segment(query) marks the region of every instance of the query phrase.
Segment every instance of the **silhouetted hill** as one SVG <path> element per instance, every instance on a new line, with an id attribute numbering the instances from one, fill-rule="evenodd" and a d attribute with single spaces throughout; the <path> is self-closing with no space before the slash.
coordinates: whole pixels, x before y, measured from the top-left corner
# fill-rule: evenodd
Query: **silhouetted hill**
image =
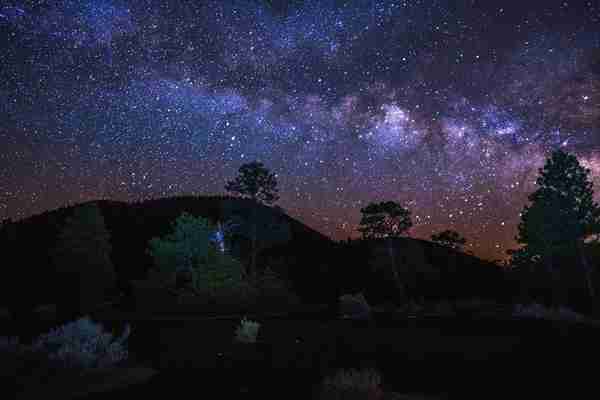
<path id="1" fill-rule="evenodd" d="M 289 225 L 290 240 L 283 244 L 275 242 L 258 256 L 258 267 L 268 266 L 292 280 L 294 290 L 307 302 L 333 302 L 344 292 L 364 290 L 372 301 L 378 302 L 395 296 L 386 271 L 389 260 L 384 242 L 360 240 L 338 243 L 285 214 L 282 209 L 259 206 L 249 200 L 222 196 L 202 197 L 189 196 L 157 199 L 134 203 L 102 200 L 97 201 L 111 235 L 112 259 L 121 289 L 128 289 L 130 281 L 144 278 L 153 261 L 146 252 L 150 238 L 164 235 L 171 231 L 173 221 L 184 212 L 218 221 L 226 220 L 231 210 L 243 214 L 251 211 L 253 207 L 260 207 L 265 218 Z M 422 240 L 400 237 L 394 241 L 397 268 L 409 298 L 467 298 L 471 297 L 500 298 L 506 295 L 507 289 L 501 269 L 490 262 Z M 2 243 L 6 245 L 5 264 L 4 288 L 0 302 L 27 308 L 39 304 L 56 302 L 60 295 L 70 290 L 62 285 L 49 254 L 56 245 L 59 232 L 75 206 L 69 206 L 39 214 L 10 224 L 2 233 Z M 234 253 L 243 261 L 248 262 L 249 241 L 240 239 Z"/>
<path id="2" fill-rule="evenodd" d="M 214 221 L 223 220 L 225 215 L 233 211 L 241 214 L 248 213 L 252 206 L 262 208 L 262 214 L 281 223 L 288 223 L 291 235 L 290 239 L 298 248 L 306 245 L 333 246 L 334 242 L 325 236 L 290 217 L 277 207 L 258 206 L 246 199 L 219 196 L 203 197 L 179 197 L 156 199 L 133 203 L 103 200 L 93 201 L 100 207 L 107 227 L 111 234 L 112 253 L 111 258 L 115 267 L 121 287 L 125 289 L 129 281 L 144 278 L 152 263 L 150 256 L 146 253 L 148 242 L 153 237 L 165 235 L 171 231 L 173 221 L 184 212 L 208 218 Z M 60 284 L 56 274 L 56 268 L 50 256 L 52 250 L 56 245 L 58 236 L 66 219 L 77 205 L 73 205 L 35 215 L 12 223 L 3 230 L 1 241 L 8 253 L 6 260 L 13 260 L 5 265 L 5 271 L 10 273 L 3 282 L 7 283 L 0 302 L 17 303 L 22 307 L 30 307 L 37 304 L 55 302 Z M 236 251 L 238 257 L 245 261 L 248 257 L 248 241 L 239 239 L 240 244 Z"/>
<path id="3" fill-rule="evenodd" d="M 395 251 L 395 265 L 401 282 L 406 289 L 405 295 L 401 296 L 392 283 L 390 269 L 391 262 L 388 251 L 387 244 L 384 240 L 356 240 L 338 243 L 331 247 L 330 253 L 314 248 L 304 252 L 294 248 L 294 243 L 274 247 L 263 254 L 263 262 L 279 265 L 287 265 L 290 270 L 297 275 L 309 265 L 312 271 L 320 271 L 328 281 L 328 287 L 333 288 L 338 296 L 342 293 L 364 291 L 370 302 L 374 304 L 389 301 L 401 302 L 410 299 L 417 300 L 421 298 L 428 300 L 478 298 L 502 301 L 509 301 L 515 291 L 514 287 L 506 278 L 505 272 L 497 265 L 474 256 L 423 240 L 403 237 L 394 239 L 393 244 Z M 313 290 L 319 290 L 321 281 L 312 280 Z M 310 281 L 303 284 L 311 285 Z"/>

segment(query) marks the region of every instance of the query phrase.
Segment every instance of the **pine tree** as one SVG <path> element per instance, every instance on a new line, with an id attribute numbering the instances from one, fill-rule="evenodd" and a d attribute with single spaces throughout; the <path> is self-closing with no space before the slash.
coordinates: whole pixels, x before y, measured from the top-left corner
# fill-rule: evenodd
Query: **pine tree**
<path id="1" fill-rule="evenodd" d="M 67 219 L 63 228 L 59 235 L 58 242 L 53 252 L 52 257 L 57 270 L 65 279 L 76 287 L 72 289 L 77 293 L 76 298 L 77 304 L 72 304 L 66 309 L 77 312 L 86 312 L 103 301 L 109 292 L 116 287 L 116 275 L 110 256 L 112 248 L 110 242 L 110 234 L 105 225 L 104 219 L 98 206 L 94 203 L 89 203 L 75 208 L 72 216 Z"/>
<path id="2" fill-rule="evenodd" d="M 393 201 L 385 201 L 387 202 L 371 203 L 361 209 L 362 216 L 358 230 L 362 234 L 364 239 L 379 238 L 385 238 L 390 262 L 390 271 L 392 275 L 394 283 L 403 296 L 407 293 L 404 286 L 400 281 L 397 270 L 396 261 L 396 256 L 394 246 L 394 239 L 399 237 L 412 227 L 412 222 L 410 216 L 410 210 L 406 209 L 399 204 Z"/>
<path id="3" fill-rule="evenodd" d="M 225 189 L 229 192 L 236 193 L 244 197 L 248 197 L 259 203 L 266 204 L 271 204 L 278 200 L 277 178 L 275 174 L 270 172 L 261 162 L 254 161 L 243 165 L 238 170 L 239 174 L 235 179 L 226 183 Z"/>
<path id="4" fill-rule="evenodd" d="M 543 168 L 539 169 L 540 174 L 536 182 L 538 189 L 528 196 L 531 204 L 524 207 L 518 229 L 517 242 L 525 246 L 522 254 L 526 254 L 531 262 L 545 265 L 553 280 L 553 291 L 555 291 L 559 271 L 555 263 L 558 258 L 568 254 L 577 254 L 584 272 L 586 283 L 590 297 L 594 298 L 594 289 L 592 284 L 590 267 L 584 252 L 584 238 L 600 229 L 600 209 L 593 199 L 593 184 L 588 178 L 589 170 L 582 167 L 575 156 L 558 149 L 549 158 Z"/>
<path id="5" fill-rule="evenodd" d="M 364 238 L 382 238 L 387 237 L 394 238 L 400 236 L 412 226 L 412 222 L 410 218 L 410 211 L 404 208 L 398 203 L 391 201 L 370 204 L 359 211 L 363 214 L 360 223 L 359 232 L 361 232 Z"/>
<path id="6" fill-rule="evenodd" d="M 247 221 L 250 228 L 248 235 L 251 241 L 251 254 L 250 267 L 248 273 L 249 276 L 256 274 L 256 265 L 258 252 L 260 251 L 259 234 L 259 204 L 270 205 L 278 200 L 278 194 L 276 174 L 272 173 L 260 162 L 256 161 L 242 165 L 238 170 L 239 174 L 234 180 L 226 182 L 225 190 L 251 199 L 258 204 L 252 207 L 253 211 Z"/>
<path id="7" fill-rule="evenodd" d="M 431 240 L 444 246 L 454 249 L 461 249 L 467 243 L 466 239 L 457 232 L 453 230 L 445 230 L 439 233 L 431 235 Z"/>
<path id="8" fill-rule="evenodd" d="M 255 203 L 249 206 L 243 202 L 229 200 L 221 202 L 221 215 L 226 221 L 228 228 L 226 233 L 226 237 L 233 242 L 241 239 L 250 240 L 250 262 L 244 276 L 255 280 L 259 271 L 257 269 L 257 257 L 261 252 L 270 247 L 288 242 L 292 237 L 292 233 L 291 226 L 285 214 L 282 214 L 271 208 L 262 206 Z"/>

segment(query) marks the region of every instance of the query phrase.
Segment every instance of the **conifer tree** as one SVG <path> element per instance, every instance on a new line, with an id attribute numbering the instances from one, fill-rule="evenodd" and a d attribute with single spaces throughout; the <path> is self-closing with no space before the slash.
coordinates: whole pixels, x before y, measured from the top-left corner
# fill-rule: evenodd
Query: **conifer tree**
<path id="1" fill-rule="evenodd" d="M 570 254 L 576 254 L 582 267 L 589 295 L 593 299 L 595 295 L 591 277 L 591 270 L 584 251 L 584 240 L 586 236 L 596 233 L 600 230 L 600 209 L 593 199 L 593 184 L 588 178 L 590 171 L 580 165 L 576 157 L 559 149 L 553 152 L 539 172 L 536 182 L 538 189 L 528 196 L 531 203 L 524 207 L 518 229 L 517 242 L 523 245 L 524 251 L 515 254 L 527 254 L 529 261 L 545 266 L 553 281 L 553 290 L 556 291 L 559 270 L 555 264 L 558 258 Z"/>
<path id="2" fill-rule="evenodd" d="M 105 225 L 105 221 L 100 209 L 96 203 L 88 203 L 75 208 L 72 216 L 68 217 L 62 230 L 59 235 L 57 244 L 52 254 L 53 261 L 58 273 L 62 275 L 64 279 L 75 287 L 68 287 L 76 293 L 76 300 L 79 304 L 73 304 L 68 309 L 75 312 L 86 312 L 103 301 L 110 290 L 114 289 L 116 282 L 116 275 L 110 256 L 112 249 L 110 242 L 110 234 Z"/>
<path id="3" fill-rule="evenodd" d="M 461 249 L 467 243 L 466 239 L 457 232 L 453 230 L 444 230 L 444 231 L 431 235 L 431 240 L 444 246 L 454 249 Z"/>
<path id="4" fill-rule="evenodd" d="M 410 216 L 410 211 L 394 201 L 384 201 L 386 202 L 371 203 L 360 210 L 362 216 L 358 230 L 362 234 L 364 239 L 381 238 L 385 238 L 390 262 L 390 271 L 392 275 L 394 283 L 403 296 L 407 293 L 404 286 L 400 281 L 397 270 L 396 259 L 396 254 L 394 246 L 394 239 L 399 237 L 412 227 L 412 222 Z"/>
<path id="5" fill-rule="evenodd" d="M 251 242 L 251 252 L 250 265 L 247 272 L 248 276 L 252 276 L 256 274 L 256 265 L 258 253 L 261 249 L 261 245 L 259 241 L 261 221 L 260 211 L 259 209 L 260 205 L 271 205 L 279 199 L 278 194 L 276 175 L 268 170 L 261 162 L 255 161 L 243 165 L 238 169 L 239 175 L 233 180 L 227 182 L 225 188 L 228 192 L 235 193 L 243 197 L 250 198 L 256 203 L 252 208 L 252 212 L 241 226 L 246 226 L 250 229 L 244 229 Z"/>

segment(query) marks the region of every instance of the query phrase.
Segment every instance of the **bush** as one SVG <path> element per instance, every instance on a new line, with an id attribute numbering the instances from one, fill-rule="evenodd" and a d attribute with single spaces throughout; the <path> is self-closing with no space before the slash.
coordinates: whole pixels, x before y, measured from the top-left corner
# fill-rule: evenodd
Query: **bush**
<path id="1" fill-rule="evenodd" d="M 182 305 L 208 304 L 230 308 L 237 305 L 246 307 L 260 303 L 268 308 L 273 305 L 286 307 L 301 302 L 289 289 L 284 281 L 268 267 L 260 274 L 245 276 L 242 263 L 221 249 L 215 241 L 215 228 L 205 219 L 184 213 L 173 223 L 173 232 L 161 238 L 153 238 L 149 244 L 149 254 L 153 257 L 156 268 L 152 270 L 153 280 L 159 279 L 164 282 L 163 287 L 173 289 L 179 292 L 178 303 Z"/>
<path id="2" fill-rule="evenodd" d="M 131 332 L 130 326 L 128 324 L 122 336 L 114 340 L 112 333 L 103 332 L 102 326 L 92 321 L 87 316 L 54 329 L 34 340 L 30 348 L 34 351 L 46 354 L 50 360 L 58 361 L 65 368 L 84 371 L 88 369 L 109 368 L 121 363 L 128 358 L 128 352 L 125 344 Z"/>
<path id="3" fill-rule="evenodd" d="M 19 393 L 26 398 L 32 398 L 31 393 L 40 390 L 45 390 L 48 383 L 63 387 L 79 381 L 86 376 L 93 376 L 95 371 L 102 372 L 118 365 L 127 359 L 128 353 L 125 343 L 130 333 L 130 328 L 128 324 L 122 336 L 113 341 L 113 334 L 103 332 L 101 326 L 92 322 L 87 316 L 78 320 L 57 328 L 36 338 L 31 345 L 21 344 L 18 337 L 0 337 L 0 384 L 3 388 L 3 393 Z M 35 398 L 41 397 L 36 393 Z M 27 395 L 23 394 L 32 391 Z"/>
<path id="4" fill-rule="evenodd" d="M 353 369 L 347 370 L 337 370 L 335 375 L 331 377 L 326 377 L 322 383 L 319 395 L 319 400 L 376 400 L 382 398 L 383 394 L 381 386 L 381 377 L 377 371 L 371 369 L 357 370 Z"/>
<path id="5" fill-rule="evenodd" d="M 218 253 L 205 264 L 191 270 L 191 283 L 193 288 L 200 293 L 207 294 L 211 296 L 216 297 L 224 293 L 228 295 L 238 293 L 242 297 L 247 295 L 251 295 L 248 283 L 243 280 L 242 276 L 243 266 L 239 261 L 228 255 Z"/>
<path id="6" fill-rule="evenodd" d="M 159 271 L 170 274 L 175 274 L 181 270 L 186 270 L 190 268 L 195 268 L 202 264 L 206 264 L 211 257 L 212 259 L 217 252 L 217 250 L 212 241 L 213 233 L 213 228 L 207 219 L 200 217 L 195 217 L 187 213 L 182 213 L 174 222 L 172 226 L 173 231 L 161 238 L 152 238 L 149 242 L 149 247 L 148 252 L 153 259 L 154 265 Z"/>
<path id="7" fill-rule="evenodd" d="M 148 252 L 152 257 L 157 271 L 156 276 L 160 275 L 168 285 L 182 287 L 190 286 L 200 294 L 207 294 L 211 296 L 219 295 L 223 291 L 245 291 L 245 286 L 243 282 L 243 266 L 238 260 L 220 250 L 214 239 L 216 229 L 207 219 L 184 213 L 173 223 L 173 232 L 161 238 L 150 239 Z"/>
<path id="8" fill-rule="evenodd" d="M 235 337 L 235 341 L 243 343 L 255 343 L 257 338 L 258 332 L 261 324 L 257 322 L 248 320 L 244 317 L 241 321 L 240 326 L 236 328 Z"/>

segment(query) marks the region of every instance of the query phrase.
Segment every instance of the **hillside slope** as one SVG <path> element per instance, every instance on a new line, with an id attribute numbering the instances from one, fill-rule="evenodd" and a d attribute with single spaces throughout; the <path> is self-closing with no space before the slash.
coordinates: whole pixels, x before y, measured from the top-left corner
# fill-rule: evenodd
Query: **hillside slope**
<path id="1" fill-rule="evenodd" d="M 264 251 L 263 262 L 270 265 L 284 265 L 289 268 L 295 281 L 316 291 L 324 287 L 330 288 L 338 296 L 343 293 L 364 291 L 371 302 L 376 303 L 388 301 L 402 302 L 410 299 L 414 300 L 425 299 L 433 300 L 444 299 L 479 298 L 509 301 L 515 292 L 514 286 L 507 278 L 505 271 L 494 263 L 424 240 L 403 237 L 394 239 L 395 266 L 402 285 L 406 289 L 404 294 L 399 293 L 392 281 L 391 264 L 386 241 L 380 240 L 359 240 L 337 243 L 333 246 L 319 247 L 318 243 L 299 246 L 296 241 Z M 316 281 L 302 271 L 309 267 L 314 271 L 320 271 L 322 280 Z"/>
<path id="2" fill-rule="evenodd" d="M 259 207 L 262 215 L 278 224 L 287 224 L 290 234 L 289 241 L 268 243 L 258 259 L 259 267 L 269 266 L 292 281 L 294 290 L 307 302 L 334 302 L 340 294 L 360 289 L 369 292 L 374 302 L 395 296 L 386 273 L 389 262 L 384 244 L 377 241 L 359 241 L 336 243 L 324 235 L 285 214 L 281 209 L 254 205 L 250 200 L 228 197 L 195 197 L 190 196 L 157 199 L 134 203 L 102 200 L 97 201 L 111 235 L 112 257 L 121 289 L 127 290 L 131 281 L 144 278 L 153 261 L 146 252 L 150 238 L 167 234 L 176 218 L 184 212 L 218 221 L 227 220 L 232 213 L 242 214 L 251 212 L 253 207 Z M 410 298 L 500 297 L 507 293 L 502 271 L 492 263 L 426 241 L 408 238 L 398 238 L 394 243 L 397 255 L 396 266 Z M 16 260 L 5 268 L 6 272 L 0 303 L 17 304 L 21 307 L 30 307 L 38 304 L 56 302 L 61 293 L 68 293 L 69 289 L 62 284 L 50 257 L 51 250 L 55 247 L 59 231 L 75 206 L 69 206 L 39 214 L 13 223 L 3 231 L 0 240 L 7 254 L 7 260 Z M 249 254 L 248 240 L 238 239 L 238 245 L 233 251 L 242 261 L 247 262 Z"/>
<path id="3" fill-rule="evenodd" d="M 173 221 L 184 212 L 218 221 L 226 220 L 228 215 L 235 211 L 239 214 L 249 213 L 252 207 L 256 207 L 250 200 L 219 196 L 205 197 L 195 197 L 190 196 L 157 199 L 134 203 L 103 200 L 95 201 L 100 208 L 111 236 L 112 253 L 111 258 L 116 270 L 121 288 L 126 289 L 130 280 L 143 279 L 153 262 L 146 252 L 150 238 L 165 235 L 171 231 Z M 57 242 L 58 235 L 64 224 L 67 217 L 72 214 L 75 205 L 49 211 L 12 223 L 2 231 L 0 239 L 6 254 L 6 260 L 16 260 L 6 267 L 8 274 L 5 278 L 0 303 L 18 303 L 23 307 L 30 307 L 36 304 L 54 302 L 58 293 L 69 288 L 62 288 L 50 255 Z M 334 242 L 325 236 L 290 217 L 277 208 L 258 206 L 262 209 L 261 214 L 279 223 L 288 224 L 290 233 L 289 240 L 295 243 L 318 243 L 326 246 L 333 246 Z M 239 246 L 236 250 L 236 255 L 243 260 L 247 261 L 249 249 L 248 240 L 238 239 Z"/>

